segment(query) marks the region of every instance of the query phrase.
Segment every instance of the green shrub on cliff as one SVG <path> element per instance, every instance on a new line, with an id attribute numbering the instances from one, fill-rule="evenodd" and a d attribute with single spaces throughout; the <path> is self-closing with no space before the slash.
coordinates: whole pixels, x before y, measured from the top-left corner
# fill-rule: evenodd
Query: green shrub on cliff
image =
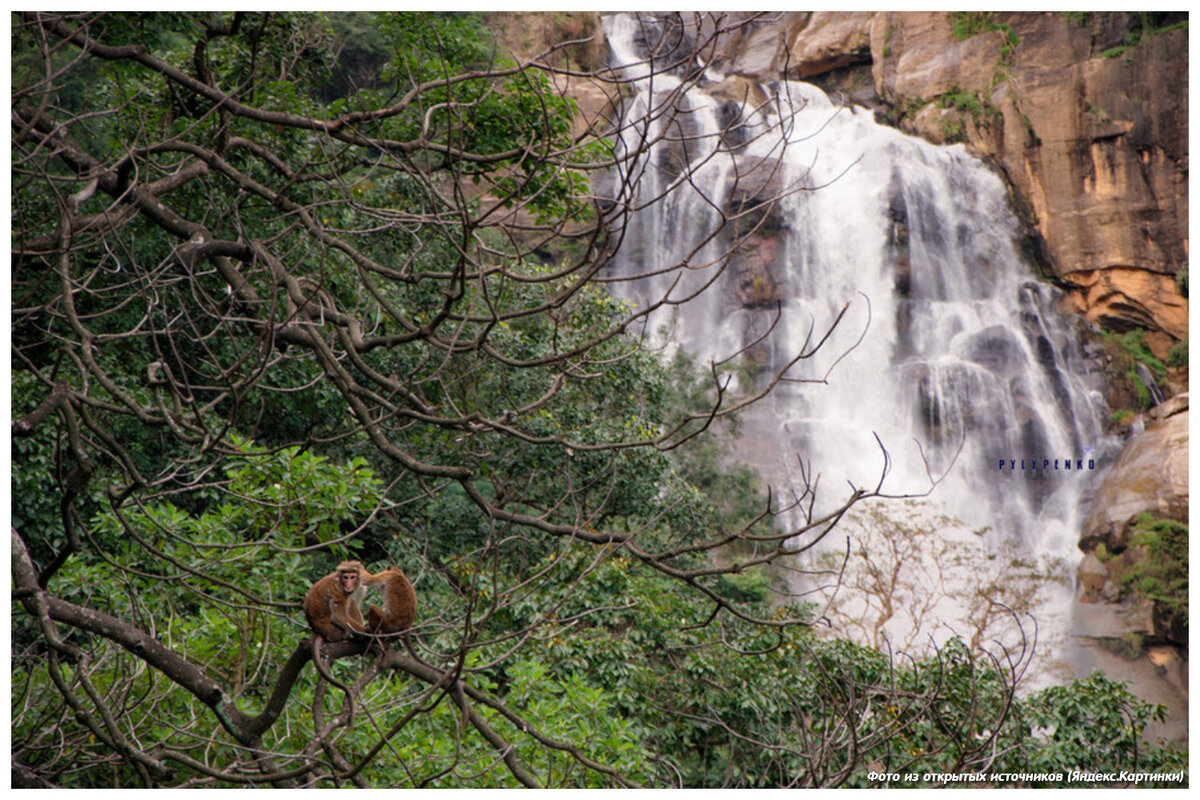
<path id="1" fill-rule="evenodd" d="M 1134 329 L 1120 334 L 1103 331 L 1102 335 L 1105 340 L 1113 342 L 1127 352 L 1133 360 L 1145 364 L 1158 378 L 1166 375 L 1166 367 L 1153 353 L 1145 342 L 1143 329 Z"/>
<path id="2" fill-rule="evenodd" d="M 1101 52 L 1103 58 L 1115 58 L 1134 48 L 1151 37 L 1175 30 L 1186 30 L 1188 26 L 1188 19 L 1177 19 L 1178 14 L 1174 12 L 1135 12 L 1129 16 L 1129 26 L 1122 44 Z"/>
<path id="3" fill-rule="evenodd" d="M 1154 602 L 1159 612 L 1174 618 L 1180 618 L 1185 627 L 1188 621 L 1188 576 L 1189 560 L 1188 547 L 1189 533 L 1187 525 L 1170 519 L 1158 519 L 1145 512 L 1138 520 L 1130 545 L 1146 547 L 1144 557 L 1136 561 L 1119 579 L 1136 597 Z"/>
<path id="4" fill-rule="evenodd" d="M 1004 56 L 1020 43 L 1020 38 L 1010 24 L 996 22 L 992 12 L 972 11 L 974 12 L 953 12 L 950 16 L 952 27 L 956 40 L 963 41 L 988 31 L 997 30 L 1002 32 L 1006 42 Z"/>
<path id="5" fill-rule="evenodd" d="M 1107 352 L 1112 360 L 1111 375 L 1123 375 L 1130 389 L 1137 398 L 1139 409 L 1149 408 L 1151 404 L 1151 391 L 1137 371 L 1136 366 L 1140 362 L 1149 370 L 1155 382 L 1165 378 L 1167 370 L 1162 361 L 1151 351 L 1144 338 L 1145 331 L 1138 328 L 1120 333 L 1102 330 L 1100 334 L 1107 347 Z"/>
<path id="6" fill-rule="evenodd" d="M 1172 367 L 1186 367 L 1188 364 L 1188 341 L 1185 339 L 1173 345 L 1168 355 L 1167 364 Z"/>

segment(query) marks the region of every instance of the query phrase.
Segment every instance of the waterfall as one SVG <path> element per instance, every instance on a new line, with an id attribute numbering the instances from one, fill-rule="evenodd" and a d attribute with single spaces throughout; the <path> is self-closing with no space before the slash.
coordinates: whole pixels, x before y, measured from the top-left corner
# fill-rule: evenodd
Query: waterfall
<path id="1" fill-rule="evenodd" d="M 1056 310 L 1057 290 L 1039 279 L 1021 249 L 1022 234 L 1002 179 L 960 145 L 937 146 L 877 123 L 869 110 L 837 104 L 816 87 L 791 80 L 759 85 L 706 71 L 702 62 L 677 56 L 675 74 L 658 74 L 644 58 L 672 35 L 660 21 L 625 14 L 606 17 L 605 27 L 617 66 L 638 63 L 626 73 L 636 92 L 625 103 L 620 149 L 628 159 L 613 179 L 624 198 L 645 206 L 632 216 L 612 272 L 633 279 L 614 290 L 639 305 L 669 298 L 649 319 L 672 342 L 706 359 L 724 359 L 769 334 L 750 351 L 764 376 L 783 368 L 822 337 L 844 307 L 844 318 L 819 351 L 789 367 L 784 381 L 754 412 L 762 441 L 775 442 L 774 465 L 758 462 L 776 479 L 792 477 L 799 457 L 821 471 L 825 503 L 843 499 L 839 487 L 876 485 L 883 462 L 881 441 L 893 463 L 883 490 L 891 494 L 927 494 L 941 511 L 976 528 L 986 527 L 988 547 L 1074 565 L 1082 505 L 1117 445 L 1105 432 L 1099 363 L 1081 342 L 1077 322 Z M 680 71 L 689 68 L 699 78 L 681 82 Z"/>

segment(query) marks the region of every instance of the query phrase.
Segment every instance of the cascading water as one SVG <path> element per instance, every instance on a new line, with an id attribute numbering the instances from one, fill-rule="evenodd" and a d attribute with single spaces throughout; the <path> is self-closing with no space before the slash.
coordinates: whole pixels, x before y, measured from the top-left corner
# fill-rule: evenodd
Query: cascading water
<path id="1" fill-rule="evenodd" d="M 841 500 L 833 486 L 875 486 L 883 463 L 876 434 L 894 462 L 884 490 L 892 494 L 925 494 L 947 513 L 975 527 L 988 526 L 991 549 L 1014 548 L 1027 558 L 1076 560 L 1081 506 L 1116 443 L 1105 437 L 1098 371 L 1068 319 L 1055 311 L 1055 290 L 1037 280 L 1018 248 L 1022 235 L 1001 179 L 959 145 L 939 147 L 876 123 L 870 111 L 835 104 L 817 87 L 789 80 L 763 87 L 713 74 L 684 87 L 677 75 L 657 73 L 643 60 L 667 36 L 656 19 L 613 14 L 604 23 L 617 66 L 624 65 L 637 93 L 625 102 L 622 146 L 629 157 L 613 191 L 646 206 L 632 216 L 614 267 L 616 276 L 646 276 L 615 290 L 640 304 L 668 295 L 670 303 L 650 318 L 680 346 L 706 359 L 727 357 L 763 336 L 781 305 L 780 322 L 755 353 L 765 373 L 780 369 L 820 338 L 845 306 L 845 317 L 815 356 L 798 361 L 756 413 L 782 464 L 795 464 L 798 455 L 820 470 L 827 503 Z M 723 258 L 736 236 L 739 244 L 728 260 Z M 931 492 L 930 476 L 946 475 Z M 1070 602 L 1069 586 L 1055 602 Z"/>

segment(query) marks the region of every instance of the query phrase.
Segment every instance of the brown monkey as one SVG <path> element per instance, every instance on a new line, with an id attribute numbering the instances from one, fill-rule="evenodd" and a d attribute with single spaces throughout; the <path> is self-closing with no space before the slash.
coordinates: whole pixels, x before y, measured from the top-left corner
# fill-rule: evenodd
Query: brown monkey
<path id="1" fill-rule="evenodd" d="M 366 585 L 381 585 L 383 594 L 383 607 L 371 605 L 368 611 L 368 629 L 375 634 L 407 633 L 411 627 L 415 615 L 416 597 L 412 584 L 401 570 L 393 566 L 385 569 L 373 575 L 367 574 L 364 579 Z"/>
<path id="2" fill-rule="evenodd" d="M 324 641 L 334 642 L 349 639 L 355 632 L 366 633 L 367 629 L 364 623 L 361 610 L 361 602 L 367 588 L 362 578 L 367 574 L 359 561 L 342 561 L 334 572 L 320 579 L 311 587 L 304 602 L 304 613 L 313 632 L 312 647 L 312 657 L 316 669 L 328 682 L 340 688 L 346 693 L 349 704 L 349 720 L 352 725 L 354 709 L 353 697 L 349 687 L 332 677 L 321 659 L 321 646 Z"/>
<path id="3" fill-rule="evenodd" d="M 325 641 L 341 641 L 350 637 L 354 631 L 367 632 L 361 610 L 361 603 L 367 589 L 363 579 L 369 575 L 363 568 L 361 562 L 355 560 L 340 562 L 335 572 L 320 579 L 310 588 L 304 603 L 304 609 L 307 620 L 314 633 L 321 636 Z"/>

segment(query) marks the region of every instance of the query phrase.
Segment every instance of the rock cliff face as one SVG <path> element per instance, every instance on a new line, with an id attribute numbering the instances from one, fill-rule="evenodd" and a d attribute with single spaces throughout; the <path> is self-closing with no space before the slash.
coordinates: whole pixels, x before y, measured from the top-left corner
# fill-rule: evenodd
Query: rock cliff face
<path id="1" fill-rule="evenodd" d="M 1189 502 L 1188 475 L 1188 393 L 1183 393 L 1152 409 L 1150 421 L 1141 432 L 1130 439 L 1097 489 L 1092 510 L 1081 532 L 1081 546 L 1090 552 L 1102 543 L 1109 552 L 1119 552 L 1125 548 L 1133 525 L 1142 513 L 1187 523 Z"/>
<path id="2" fill-rule="evenodd" d="M 1187 29 L 1172 16 L 1116 13 L 998 13 L 808 12 L 777 15 L 749 23 L 719 49 L 714 63 L 725 72 L 767 79 L 777 75 L 817 81 L 857 102 L 872 105 L 897 126 L 937 142 L 959 141 L 1002 168 L 1034 233 L 1028 245 L 1045 267 L 1071 289 L 1069 303 L 1090 320 L 1112 330 L 1147 329 L 1149 345 L 1163 357 L 1173 341 L 1187 338 L 1187 304 L 1176 277 L 1187 267 Z"/>
<path id="3" fill-rule="evenodd" d="M 1187 333 L 1187 305 L 1174 284 L 1176 274 L 1187 262 L 1187 30 L 1182 28 L 1156 35 L 1144 31 L 1137 45 L 1116 54 L 1132 23 L 1126 16 L 1095 14 L 1081 26 L 1062 14 L 997 14 L 963 30 L 968 20 L 940 15 L 883 14 L 873 21 L 873 41 L 892 32 L 892 54 L 878 48 L 882 63 L 876 69 L 876 90 L 895 104 L 940 97 L 958 113 L 971 147 L 996 159 L 1030 209 L 1037 228 L 1046 241 L 1054 271 L 1077 288 L 1074 301 L 1088 318 L 1115 330 L 1141 326 L 1182 340 Z M 904 61 L 917 61 L 920 67 L 904 70 Z"/>
<path id="4" fill-rule="evenodd" d="M 1145 430 L 1131 438 L 1097 490 L 1092 511 L 1083 528 L 1080 546 L 1087 552 L 1078 568 L 1078 602 L 1074 609 L 1075 634 L 1105 641 L 1128 656 L 1136 655 L 1144 642 L 1151 645 L 1145 653 L 1155 673 L 1179 693 L 1172 705 L 1178 706 L 1178 695 L 1186 700 L 1189 635 L 1187 609 L 1187 528 L 1160 520 L 1173 520 L 1186 525 L 1188 513 L 1188 394 L 1182 393 L 1152 409 Z"/>

